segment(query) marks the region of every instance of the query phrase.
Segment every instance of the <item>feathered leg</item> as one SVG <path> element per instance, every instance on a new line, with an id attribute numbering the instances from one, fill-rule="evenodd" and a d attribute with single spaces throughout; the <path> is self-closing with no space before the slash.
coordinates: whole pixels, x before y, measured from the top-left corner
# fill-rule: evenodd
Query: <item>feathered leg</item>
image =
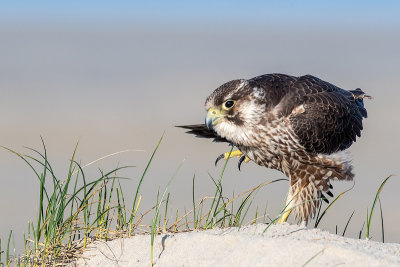
<path id="1" fill-rule="evenodd" d="M 319 204 L 321 200 L 328 202 L 328 200 L 323 193 L 324 193 L 333 198 L 333 194 L 329 191 L 332 189 L 331 180 L 352 180 L 354 176 L 352 172 L 352 167 L 349 159 L 346 153 L 336 153 L 331 155 L 319 155 L 313 159 L 314 162 L 310 164 L 306 164 L 299 162 L 296 164 L 296 168 L 289 168 L 288 175 L 290 178 L 290 185 L 289 194 L 294 199 L 290 205 L 296 216 L 298 222 L 307 221 L 315 216 Z"/>

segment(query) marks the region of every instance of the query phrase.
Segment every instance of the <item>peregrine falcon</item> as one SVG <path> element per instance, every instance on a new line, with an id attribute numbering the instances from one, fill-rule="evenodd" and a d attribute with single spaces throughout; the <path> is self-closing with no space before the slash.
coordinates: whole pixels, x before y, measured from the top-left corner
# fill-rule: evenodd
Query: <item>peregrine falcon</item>
<path id="1" fill-rule="evenodd" d="M 368 116 L 362 99 L 371 98 L 358 88 L 354 90 L 345 90 L 311 75 L 296 77 L 283 74 L 266 74 L 250 79 L 241 79 L 230 81 L 220 86 L 206 99 L 205 106 L 207 114 L 204 124 L 180 126 L 199 137 L 212 138 L 216 141 L 229 142 L 239 149 L 232 152 L 229 157 L 239 156 L 239 169 L 242 162 L 254 161 L 256 164 L 281 171 L 290 179 L 290 186 L 286 201 L 286 206 L 279 222 L 286 221 L 291 211 L 294 211 L 297 221 L 307 221 L 314 216 L 321 200 L 327 201 L 324 193 L 332 197 L 332 180 L 352 180 L 354 176 L 350 159 L 345 150 L 353 144 L 360 135 L 363 128 L 362 120 Z M 229 152 L 218 157 L 217 161 L 222 158 L 226 160 L 229 156 Z"/>

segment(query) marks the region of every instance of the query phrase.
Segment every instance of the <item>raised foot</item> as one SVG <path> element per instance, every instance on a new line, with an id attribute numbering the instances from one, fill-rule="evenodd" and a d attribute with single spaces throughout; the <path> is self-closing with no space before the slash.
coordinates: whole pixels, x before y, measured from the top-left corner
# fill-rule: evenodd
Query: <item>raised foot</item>
<path id="1" fill-rule="evenodd" d="M 251 160 L 246 155 L 242 155 L 244 154 L 239 150 L 236 150 L 231 152 L 227 152 L 218 156 L 215 162 L 215 166 L 216 166 L 218 162 L 222 159 L 226 160 L 229 158 L 235 157 L 239 157 L 238 168 L 240 170 L 241 165 L 243 162 L 247 163 Z"/>

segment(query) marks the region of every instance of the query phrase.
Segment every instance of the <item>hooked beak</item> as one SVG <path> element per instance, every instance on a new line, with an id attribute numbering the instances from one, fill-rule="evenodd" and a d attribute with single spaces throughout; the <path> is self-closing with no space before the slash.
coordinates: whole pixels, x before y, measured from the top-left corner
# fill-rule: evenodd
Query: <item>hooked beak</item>
<path id="1" fill-rule="evenodd" d="M 205 123 L 207 127 L 209 130 L 213 129 L 213 127 L 222 116 L 221 111 L 213 108 L 209 108 L 205 119 Z"/>

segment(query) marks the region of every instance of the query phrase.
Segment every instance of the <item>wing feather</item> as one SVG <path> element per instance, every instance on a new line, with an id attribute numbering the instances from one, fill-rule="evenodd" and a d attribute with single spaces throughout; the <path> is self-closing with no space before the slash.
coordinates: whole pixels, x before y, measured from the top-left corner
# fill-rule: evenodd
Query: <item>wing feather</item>
<path id="1" fill-rule="evenodd" d="M 289 117 L 293 131 L 299 138 L 300 142 L 309 152 L 329 154 L 346 149 L 356 140 L 356 136 L 360 137 L 362 128 L 362 119 L 368 116 L 363 104 L 363 98 L 368 97 L 359 89 L 352 91 L 344 90 L 310 75 L 300 77 L 293 87 L 294 96 L 285 100 L 287 101 L 291 100 L 291 104 L 299 105 L 303 105 L 306 110 L 302 113 L 289 114 Z"/>

